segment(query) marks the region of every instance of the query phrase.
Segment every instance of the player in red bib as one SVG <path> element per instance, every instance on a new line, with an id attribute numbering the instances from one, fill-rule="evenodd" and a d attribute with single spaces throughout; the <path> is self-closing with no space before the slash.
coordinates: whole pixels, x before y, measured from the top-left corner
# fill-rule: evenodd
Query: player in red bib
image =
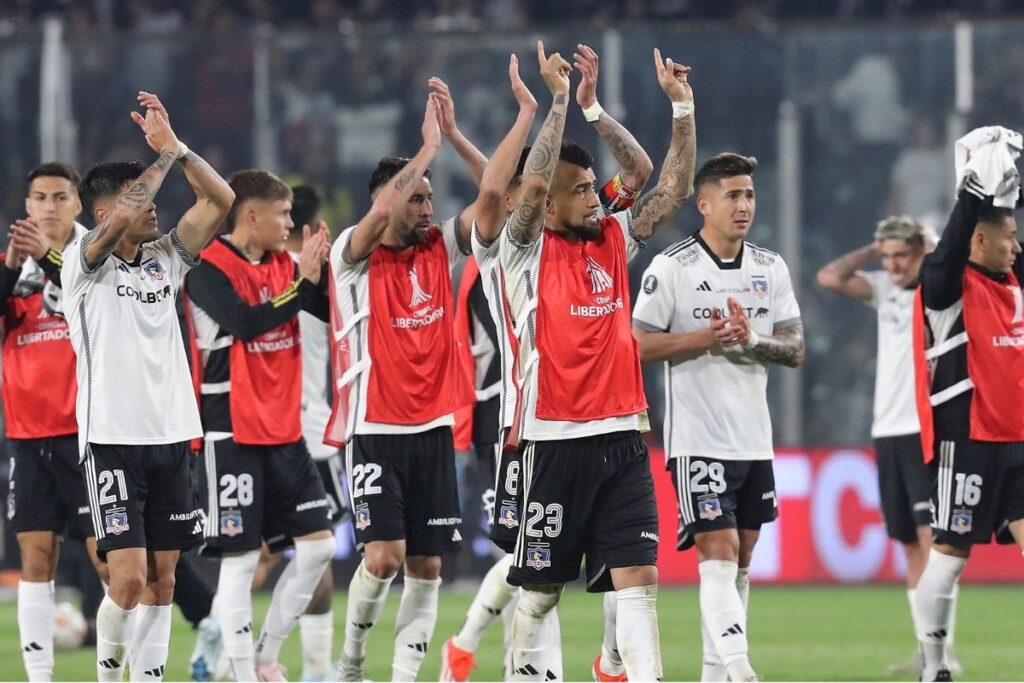
<path id="1" fill-rule="evenodd" d="M 692 93 L 685 79 L 688 69 L 654 54 L 658 81 L 673 103 L 673 139 L 657 184 L 632 209 L 601 218 L 600 202 L 587 172 L 592 158 L 581 146 L 562 140 L 569 89 L 569 64 L 556 53 L 548 57 L 537 43 L 541 74 L 553 96 L 552 107 L 525 164 L 520 200 L 500 238 L 500 257 L 519 340 L 518 371 L 522 384 L 516 426 L 523 456 L 521 524 L 508 582 L 524 587 L 513 620 L 514 680 L 543 680 L 542 643 L 547 634 L 543 618 L 558 603 L 564 584 L 578 577 L 581 560 L 586 556 L 589 591 L 617 591 L 616 641 L 629 680 L 658 680 L 662 675 L 656 611 L 658 527 L 648 452 L 639 432 L 649 429 L 637 345 L 631 330 L 627 265 L 651 234 L 692 195 L 695 142 Z"/>
<path id="2" fill-rule="evenodd" d="M 955 588 L 974 543 L 1016 543 L 1024 550 L 1024 413 L 1018 408 L 1024 399 L 1024 267 L 1013 208 L 1020 207 L 1020 177 L 1014 162 L 1022 151 L 1022 138 L 1018 133 L 999 127 L 978 128 L 956 142 L 959 197 L 936 249 L 924 259 L 914 325 L 915 372 L 918 412 L 925 455 L 932 472 L 932 546 L 916 592 L 917 633 L 924 659 L 921 681 L 952 681 L 948 644 L 948 620 L 955 598 Z"/>
<path id="3" fill-rule="evenodd" d="M 226 651 L 238 680 L 284 680 L 278 656 L 282 643 L 305 610 L 334 552 L 331 510 L 322 481 L 301 434 L 302 352 L 298 315 L 303 308 L 327 319 L 327 299 L 320 280 L 328 245 L 325 231 L 312 235 L 308 226 L 297 264 L 285 249 L 285 241 L 291 227 L 291 189 L 277 177 L 265 171 L 247 170 L 232 175 L 228 182 L 237 197 L 225 220 L 229 233 L 214 240 L 202 253 L 203 261 L 189 276 L 190 313 L 196 348 L 201 351 L 200 406 L 204 432 L 204 485 L 207 515 L 205 552 L 222 556 L 218 588 L 218 607 Z M 251 631 L 251 588 L 263 541 L 272 553 L 295 545 L 294 569 L 275 589 L 254 653 Z"/>
<path id="4" fill-rule="evenodd" d="M 442 142 L 438 119 L 444 88 L 434 80 L 422 128 L 424 145 L 413 159 L 383 158 L 369 181 L 373 207 L 359 223 L 343 231 L 331 249 L 332 355 L 336 397 L 325 441 L 345 446 L 356 541 L 364 557 L 349 586 L 345 639 L 339 659 L 340 680 L 362 680 L 365 675 L 365 639 L 379 617 L 388 589 L 399 568 L 404 566 L 404 589 L 397 619 L 392 680 L 414 680 L 424 657 L 435 626 L 442 553 L 459 546 L 461 516 L 455 475 L 452 431 L 454 411 L 472 402 L 472 380 L 461 364 L 454 329 L 454 308 L 450 270 L 469 253 L 469 227 L 457 216 L 434 226 L 428 167 Z M 462 138 L 455 146 L 478 178 L 487 159 Z"/>
<path id="5" fill-rule="evenodd" d="M 78 194 L 79 173 L 64 163 L 46 163 L 30 171 L 25 204 L 28 218 L 12 225 L 9 247 L 0 270 L 0 305 L 3 311 L 3 397 L 5 424 L 12 465 L 6 509 L 9 527 L 16 533 L 22 564 L 18 592 L 18 622 L 23 658 L 29 681 L 51 680 L 53 669 L 54 576 L 59 552 L 59 534 L 85 541 L 90 557 L 106 582 L 106 568 L 96 559 L 96 545 L 77 448 L 75 358 L 63 312 L 60 289 L 60 268 L 65 247 L 87 231 L 76 220 L 82 209 Z"/>

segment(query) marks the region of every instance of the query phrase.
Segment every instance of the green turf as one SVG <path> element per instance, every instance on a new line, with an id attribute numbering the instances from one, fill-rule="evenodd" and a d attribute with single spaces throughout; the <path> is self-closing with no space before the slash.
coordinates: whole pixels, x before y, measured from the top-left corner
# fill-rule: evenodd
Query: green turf
<path id="1" fill-rule="evenodd" d="M 754 586 L 751 595 L 750 632 L 753 664 L 765 680 L 896 680 L 885 675 L 885 666 L 906 657 L 913 647 L 905 594 L 900 586 L 839 588 L 831 587 L 784 588 Z M 961 592 L 956 649 L 967 670 L 961 680 L 1022 680 L 1024 672 L 1019 635 L 1024 607 L 1024 592 L 1018 586 L 992 587 L 966 586 Z M 658 599 L 665 680 L 694 680 L 699 677 L 700 644 L 696 589 L 663 589 Z M 590 680 L 590 665 L 599 648 L 603 624 L 600 598 L 573 588 L 567 592 L 560 608 L 566 680 Z M 443 592 L 437 631 L 419 680 L 437 680 L 440 644 L 459 626 L 472 596 Z M 394 589 L 383 619 L 370 636 L 369 678 L 379 681 L 389 680 L 394 615 L 397 609 L 398 591 Z M 14 604 L 0 605 L 0 680 L 23 680 Z M 166 680 L 180 680 L 188 678 L 187 660 L 193 644 L 193 633 L 176 612 Z M 95 680 L 95 665 L 92 651 L 57 652 L 56 680 Z M 489 630 L 480 647 L 474 680 L 500 680 L 500 622 Z M 282 659 L 296 681 L 301 671 L 296 633 L 285 646 Z M 344 609 L 343 594 L 337 594 L 335 652 L 340 642 Z M 262 616 L 269 598 L 264 594 L 257 596 L 257 614 Z"/>

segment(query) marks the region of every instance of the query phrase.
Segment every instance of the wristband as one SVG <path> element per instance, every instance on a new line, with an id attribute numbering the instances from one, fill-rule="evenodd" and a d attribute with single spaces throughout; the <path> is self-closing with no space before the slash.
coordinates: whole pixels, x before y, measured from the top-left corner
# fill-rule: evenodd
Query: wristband
<path id="1" fill-rule="evenodd" d="M 759 337 L 753 329 L 750 328 L 747 342 L 743 346 L 744 349 L 749 350 L 753 350 L 759 343 Z"/>
<path id="2" fill-rule="evenodd" d="M 176 155 L 176 160 L 180 160 L 186 156 L 190 151 L 189 147 L 184 143 L 179 140 Z"/>
<path id="3" fill-rule="evenodd" d="M 693 114 L 694 110 L 694 104 L 692 100 L 679 102 L 672 102 L 672 112 L 673 118 L 684 118 Z"/>
<path id="4" fill-rule="evenodd" d="M 594 104 L 582 110 L 584 117 L 587 122 L 596 122 L 604 112 L 604 111 L 599 102 L 595 99 Z"/>

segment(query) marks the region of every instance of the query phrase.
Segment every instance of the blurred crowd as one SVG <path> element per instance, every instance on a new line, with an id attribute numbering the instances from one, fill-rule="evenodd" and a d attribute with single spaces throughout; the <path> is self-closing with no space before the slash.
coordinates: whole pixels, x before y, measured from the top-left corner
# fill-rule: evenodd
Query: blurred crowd
<path id="1" fill-rule="evenodd" d="M 350 32 L 369 24 L 407 24 L 437 30 L 520 29 L 568 21 L 585 22 L 606 26 L 632 21 L 738 21 L 763 26 L 779 21 L 822 20 L 863 20 L 900 18 L 1001 16 L 1024 11 L 1016 0 L 620 0 L 571 0 L 557 3 L 549 0 L 0 0 L 0 20 L 8 29 L 53 12 L 65 13 L 76 30 L 89 29 L 96 26 L 126 28 L 155 32 L 175 31 L 187 27 L 199 30 L 234 28 L 239 25 L 269 23 L 280 27 Z"/>

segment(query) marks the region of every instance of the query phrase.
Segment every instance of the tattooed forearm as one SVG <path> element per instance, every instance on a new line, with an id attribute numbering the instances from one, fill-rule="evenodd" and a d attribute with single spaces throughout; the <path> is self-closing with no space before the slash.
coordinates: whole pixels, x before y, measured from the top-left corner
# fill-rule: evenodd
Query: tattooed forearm
<path id="1" fill-rule="evenodd" d="M 510 224 L 510 237 L 519 244 L 529 244 L 535 240 L 542 226 L 543 218 L 542 208 L 556 170 L 562 141 L 568 95 L 560 94 L 554 97 L 552 107 L 532 147 L 525 164 L 523 175 L 523 190 L 521 198 Z"/>
<path id="2" fill-rule="evenodd" d="M 641 197 L 634 208 L 634 226 L 637 236 L 644 240 L 651 237 L 664 221 L 675 213 L 692 194 L 696 147 L 693 115 L 680 118 L 673 118 L 673 132 L 672 141 L 661 171 L 657 185 Z"/>
<path id="3" fill-rule="evenodd" d="M 606 146 L 611 151 L 623 174 L 623 180 L 633 189 L 640 189 L 650 177 L 654 166 L 643 148 L 626 128 L 604 112 L 595 124 L 595 128 Z"/>
<path id="4" fill-rule="evenodd" d="M 90 232 L 88 243 L 83 242 L 83 254 L 87 263 L 92 267 L 105 260 L 117 247 L 122 237 L 139 215 L 146 211 L 163 182 L 176 157 L 175 152 L 168 151 L 161 154 L 155 162 L 119 197 L 111 214 Z"/>
<path id="5" fill-rule="evenodd" d="M 780 330 L 770 337 L 759 337 L 758 343 L 752 351 L 754 357 L 764 362 L 775 363 L 789 367 L 796 367 L 803 363 L 805 355 L 804 335 L 802 322 Z"/>
<path id="6" fill-rule="evenodd" d="M 416 177 L 417 173 L 415 168 L 409 168 L 404 173 L 399 176 L 395 183 L 395 188 L 397 192 L 401 193 L 413 180 Z"/>

